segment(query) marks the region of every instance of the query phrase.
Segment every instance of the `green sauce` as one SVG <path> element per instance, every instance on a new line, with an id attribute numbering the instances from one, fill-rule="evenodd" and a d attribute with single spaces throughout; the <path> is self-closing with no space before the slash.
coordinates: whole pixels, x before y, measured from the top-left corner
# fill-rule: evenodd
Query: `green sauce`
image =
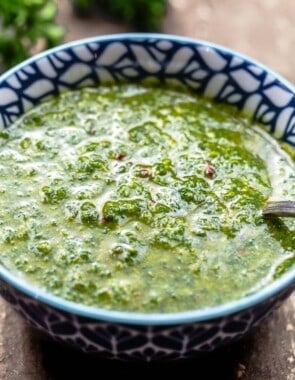
<path id="1" fill-rule="evenodd" d="M 148 312 L 167 312 L 182 311 L 216 305 L 240 298 L 261 288 L 294 264 L 295 232 L 294 220 L 283 218 L 262 218 L 261 210 L 268 199 L 295 199 L 294 162 L 260 126 L 254 126 L 233 108 L 219 104 L 186 92 L 165 88 L 126 84 L 88 88 L 66 93 L 43 103 L 26 114 L 0 136 L 0 260 L 3 265 L 44 289 L 68 300 L 109 309 Z"/>

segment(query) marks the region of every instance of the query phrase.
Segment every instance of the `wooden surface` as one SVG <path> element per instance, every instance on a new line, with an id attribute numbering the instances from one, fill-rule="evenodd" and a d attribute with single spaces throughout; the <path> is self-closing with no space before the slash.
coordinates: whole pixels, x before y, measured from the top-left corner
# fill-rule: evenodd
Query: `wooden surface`
<path id="1" fill-rule="evenodd" d="M 190 361 L 147 365 L 104 361 L 95 357 L 83 355 L 46 340 L 28 327 L 4 301 L 0 299 L 0 380 L 53 380 L 82 379 L 88 380 L 104 378 L 101 373 L 107 373 L 109 378 L 114 378 L 117 374 L 122 378 L 139 378 L 143 373 L 158 378 L 167 378 L 171 375 L 192 376 L 198 380 L 295 380 L 295 296 L 293 294 L 273 316 L 247 337 L 235 344 L 210 354 L 202 355 Z M 170 0 L 162 32 L 182 35 L 207 40 L 225 45 L 255 58 L 295 83 L 295 0 Z M 58 21 L 67 27 L 67 40 L 102 34 L 132 31 L 126 25 L 109 22 L 100 17 L 90 20 L 80 20 L 73 15 L 68 0 L 58 0 L 59 12 Z"/>

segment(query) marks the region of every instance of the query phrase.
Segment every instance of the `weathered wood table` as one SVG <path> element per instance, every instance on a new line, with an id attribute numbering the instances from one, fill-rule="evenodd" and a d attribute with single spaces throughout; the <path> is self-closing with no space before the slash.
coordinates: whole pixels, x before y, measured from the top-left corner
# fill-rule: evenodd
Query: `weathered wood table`
<path id="1" fill-rule="evenodd" d="M 202 380 L 295 380 L 295 295 L 293 295 L 274 315 L 246 338 L 235 344 L 213 353 L 199 356 L 190 361 L 148 365 L 144 364 L 112 362 L 101 360 L 96 357 L 83 355 L 46 340 L 27 326 L 4 301 L 0 299 L 0 380 L 53 380 L 82 379 L 88 380 L 102 378 L 102 373 L 107 374 L 108 378 L 139 378 L 143 373 L 158 378 L 167 378 L 174 374 Z M 212 41 L 222 44 L 251 56 L 271 67 L 295 84 L 295 0 L 250 0 L 246 1 L 228 0 L 170 0 L 162 32 L 184 35 Z M 118 23 L 114 24 L 99 17 L 91 20 L 79 20 L 73 15 L 70 4 L 65 0 L 58 0 L 59 10 L 58 21 L 67 27 L 67 40 L 95 35 L 130 31 L 127 26 Z"/>

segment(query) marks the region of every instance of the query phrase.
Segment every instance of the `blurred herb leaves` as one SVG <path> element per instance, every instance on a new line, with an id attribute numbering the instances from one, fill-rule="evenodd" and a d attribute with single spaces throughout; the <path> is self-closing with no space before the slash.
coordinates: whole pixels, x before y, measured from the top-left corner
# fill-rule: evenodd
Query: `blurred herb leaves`
<path id="1" fill-rule="evenodd" d="M 93 11 L 102 10 L 107 14 L 113 18 L 127 23 L 138 31 L 150 32 L 159 31 L 161 28 L 162 22 L 166 11 L 167 1 L 165 0 L 72 0 L 77 13 L 84 17 L 92 14 Z"/>
<path id="2" fill-rule="evenodd" d="M 65 33 L 65 29 L 55 23 L 55 19 L 57 8 L 54 0 L 0 0 L 0 72 L 27 58 L 34 52 L 52 47 L 61 42 Z"/>

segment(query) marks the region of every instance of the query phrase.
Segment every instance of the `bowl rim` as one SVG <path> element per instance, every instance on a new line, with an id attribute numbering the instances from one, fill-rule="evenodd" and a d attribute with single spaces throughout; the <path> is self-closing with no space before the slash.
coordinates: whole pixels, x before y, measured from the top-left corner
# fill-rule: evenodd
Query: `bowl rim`
<path id="1" fill-rule="evenodd" d="M 13 274 L 0 263 L 0 279 L 35 300 L 72 314 L 100 321 L 136 325 L 148 326 L 175 325 L 199 322 L 206 322 L 211 320 L 228 316 L 250 308 L 263 302 L 283 291 L 288 289 L 294 287 L 295 283 L 295 265 L 283 275 L 252 294 L 236 300 L 219 305 L 200 309 L 179 312 L 159 313 L 145 313 L 102 309 L 97 307 L 88 306 L 70 301 L 54 295 L 30 283 L 18 274 Z M 118 34 L 109 34 L 80 39 L 59 45 L 53 48 L 44 51 L 16 65 L 0 75 L 0 84 L 16 72 L 30 64 L 39 60 L 53 53 L 69 48 L 92 43 L 131 40 L 155 39 L 172 41 L 173 42 L 195 44 L 214 49 L 239 58 L 256 66 L 266 72 L 272 75 L 282 84 L 295 96 L 295 86 L 279 74 L 258 61 L 252 58 L 224 46 L 200 39 L 191 38 L 169 34 L 149 33 L 122 33 Z"/>
<path id="2" fill-rule="evenodd" d="M 197 44 L 201 46 L 211 48 L 242 59 L 244 61 L 253 64 L 267 73 L 271 74 L 283 84 L 291 93 L 295 93 L 295 84 L 293 84 L 283 76 L 258 60 L 248 55 L 227 47 L 223 45 L 202 39 L 194 38 L 172 34 L 160 33 L 134 33 L 123 33 L 107 34 L 83 38 L 60 44 L 52 48 L 47 49 L 26 59 L 0 74 L 0 83 L 9 78 L 13 74 L 31 63 L 36 62 L 45 57 L 51 54 L 65 49 L 98 42 L 105 42 L 131 40 L 155 39 L 171 41 L 181 43 Z"/>

